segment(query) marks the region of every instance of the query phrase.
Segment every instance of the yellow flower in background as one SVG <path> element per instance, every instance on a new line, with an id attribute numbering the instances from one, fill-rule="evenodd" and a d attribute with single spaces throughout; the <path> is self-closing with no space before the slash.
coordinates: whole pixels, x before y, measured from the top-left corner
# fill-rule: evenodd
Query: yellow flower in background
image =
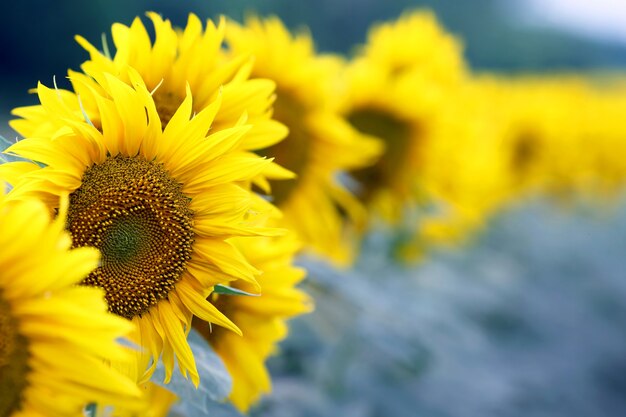
<path id="1" fill-rule="evenodd" d="M 567 201 L 587 194 L 595 199 L 601 191 L 609 196 L 624 179 L 624 165 L 615 152 L 623 146 L 626 130 L 618 120 L 626 107 L 626 99 L 615 93 L 614 81 L 604 85 L 594 85 L 594 78 L 562 74 L 547 76 L 523 76 L 511 77 L 482 75 L 469 80 L 445 109 L 423 169 L 427 191 L 441 207 L 441 215 L 425 216 L 420 223 L 418 240 L 423 245 L 439 243 L 454 243 L 469 236 L 483 225 L 498 210 L 540 195 Z"/>
<path id="2" fill-rule="evenodd" d="M 463 49 L 460 40 L 446 31 L 437 20 L 435 14 L 427 10 L 419 10 L 405 13 L 395 21 L 374 25 L 368 33 L 367 43 L 361 46 L 357 56 L 366 57 L 373 66 L 383 69 L 391 78 L 411 71 L 416 71 L 424 78 L 435 84 L 445 85 L 454 84 L 462 80 L 466 71 L 466 65 L 463 59 Z"/>
<path id="3" fill-rule="evenodd" d="M 87 404 L 100 403 L 135 409 L 140 406 L 140 393 L 134 382 L 111 368 L 106 362 L 113 360 L 125 362 L 131 359 L 131 353 L 115 340 L 127 335 L 132 327 L 127 321 L 108 313 L 102 290 L 76 286 L 98 266 L 99 252 L 92 248 L 81 248 L 70 250 L 71 240 L 65 230 L 65 206 L 55 220 L 51 223 L 49 211 L 42 203 L 33 199 L 17 202 L 8 201 L 0 195 L 0 296 L 0 416 L 79 416 Z"/>
<path id="4" fill-rule="evenodd" d="M 439 26 L 431 12 L 412 12 L 391 23 L 382 24 L 371 29 L 367 42 L 345 69 L 341 77 L 342 87 L 340 110 L 355 128 L 363 133 L 380 138 L 385 144 L 385 153 L 374 166 L 352 172 L 359 184 L 360 197 L 368 206 L 372 212 L 388 221 L 397 221 L 402 217 L 404 208 L 416 204 L 422 196 L 424 180 L 421 169 L 432 142 L 433 131 L 440 122 L 441 113 L 464 80 L 465 68 L 458 41 Z"/>
<path id="5" fill-rule="evenodd" d="M 131 339 L 144 349 L 136 369 L 126 369 L 141 383 L 151 375 L 160 357 L 163 361 L 168 381 L 176 360 L 182 373 L 197 385 L 199 381 L 193 354 L 186 340 L 193 316 L 218 324 L 240 334 L 240 330 L 206 299 L 215 284 L 242 279 L 258 290 L 255 276 L 259 273 L 229 240 L 235 236 L 276 235 L 276 229 L 258 226 L 276 209 L 238 184 L 249 182 L 270 162 L 238 147 L 251 128 L 240 120 L 235 126 L 207 135 L 221 104 L 219 98 L 192 117 L 193 102 L 190 91 L 163 130 L 155 102 L 138 74 L 128 68 L 132 87 L 109 74 L 105 75 L 100 86 L 107 94 L 96 96 L 102 128 L 97 130 L 89 121 L 77 116 L 55 91 L 39 85 L 38 92 L 44 111 L 66 125 L 51 136 L 25 139 L 11 146 L 7 151 L 43 164 L 44 168 L 32 163 L 18 162 L 0 165 L 0 172 L 8 176 L 14 186 L 10 196 L 16 199 L 31 195 L 42 198 L 52 208 L 58 207 L 59 196 L 70 192 L 67 226 L 76 246 L 94 246 L 102 251 L 103 264 L 85 279 L 84 284 L 104 288 L 109 310 L 132 321 L 136 327 Z"/>
<path id="6" fill-rule="evenodd" d="M 110 409 L 103 407 L 97 407 L 95 417 L 167 417 L 173 405 L 178 401 L 178 397 L 172 392 L 156 384 L 150 382 L 141 386 L 144 408 L 139 411 L 130 409 L 126 409 L 118 407 L 114 409 L 112 414 Z"/>
<path id="7" fill-rule="evenodd" d="M 371 165 L 380 152 L 380 143 L 361 135 L 336 113 L 334 102 L 336 94 L 333 89 L 334 75 L 338 67 L 338 59 L 316 55 L 311 35 L 304 33 L 292 35 L 278 18 L 262 20 L 251 18 L 243 25 L 229 23 L 226 38 L 230 55 L 251 54 L 254 58 L 253 76 L 274 80 L 277 87 L 274 108 L 274 118 L 288 127 L 289 135 L 280 143 L 255 151 L 261 155 L 275 158 L 276 162 L 297 174 L 297 179 L 271 182 L 274 201 L 284 214 L 283 224 L 297 232 L 306 249 L 329 258 L 339 264 L 349 263 L 353 257 L 354 242 L 347 224 L 362 221 L 364 212 L 352 195 L 342 184 L 339 176 L 344 172 Z"/>
<path id="8" fill-rule="evenodd" d="M 293 266 L 293 258 L 300 248 L 293 235 L 272 238 L 254 239 L 241 238 L 236 241 L 237 245 L 255 267 L 264 272 L 258 279 L 263 291 L 260 297 L 214 294 L 212 298 L 217 308 L 230 318 L 242 330 L 244 338 L 218 328 L 212 328 L 207 323 L 194 320 L 193 325 L 210 343 L 224 362 L 233 379 L 233 388 L 230 399 L 239 410 L 246 412 L 262 395 L 271 392 L 271 379 L 265 364 L 266 359 L 276 351 L 278 342 L 287 336 L 286 319 L 312 310 L 312 303 L 308 296 L 295 287 L 305 276 L 305 270 Z M 246 291 L 255 291 L 248 283 L 239 281 L 233 284 L 239 289 Z"/>
<path id="9" fill-rule="evenodd" d="M 612 197 L 619 196 L 624 187 L 626 176 L 626 167 L 623 156 L 626 145 L 626 124 L 623 117 L 626 113 L 626 81 L 622 78 L 610 78 L 602 83 L 592 78 L 590 82 L 594 88 L 585 100 L 585 110 L 582 116 L 584 128 L 580 135 L 581 148 L 580 152 L 587 155 L 588 165 L 586 180 L 581 187 L 582 192 L 595 198 L 600 197 Z"/>
<path id="10" fill-rule="evenodd" d="M 167 417 L 171 408 L 178 400 L 177 396 L 170 391 L 160 386 L 153 383 L 148 383 L 144 389 L 144 398 L 149 407 L 144 412 L 135 414 L 134 417 Z"/>
<path id="11" fill-rule="evenodd" d="M 596 140 L 592 143 L 585 141 L 586 115 L 594 106 L 590 101 L 593 92 L 586 80 L 580 77 L 562 75 L 549 77 L 479 77 L 475 82 L 484 94 L 490 98 L 492 126 L 496 129 L 509 175 L 509 191 L 512 198 L 520 198 L 526 195 L 541 193 L 557 194 L 566 193 L 581 189 L 591 173 L 590 158 L 599 144 Z"/>
<path id="12" fill-rule="evenodd" d="M 58 95 L 78 117 L 85 113 L 97 128 L 101 128 L 101 119 L 97 96 L 107 96 L 101 85 L 105 73 L 111 74 L 131 85 L 126 66 L 132 66 L 140 75 L 154 99 L 164 129 L 186 97 L 188 86 L 193 97 L 192 113 L 198 113 L 220 98 L 221 104 L 211 127 L 212 133 L 231 128 L 244 115 L 250 123 L 249 131 L 237 146 L 242 150 L 254 150 L 274 145 L 287 134 L 286 128 L 271 118 L 271 109 L 274 98 L 275 83 L 269 79 L 250 78 L 252 60 L 249 55 L 239 54 L 226 59 L 221 50 L 226 26 L 223 18 L 217 26 L 209 19 L 204 27 L 196 15 L 190 14 L 185 28 L 180 30 L 173 28 L 169 20 L 165 20 L 155 13 L 147 13 L 154 27 L 155 39 L 153 43 L 140 18 L 135 18 L 130 27 L 116 22 L 112 27 L 113 42 L 116 50 L 112 56 L 110 51 L 100 51 L 81 36 L 77 36 L 77 41 L 90 53 L 90 59 L 81 65 L 83 72 L 69 71 L 69 77 L 75 92 L 57 90 Z M 59 126 L 59 121 L 53 120 L 41 105 L 16 108 L 12 113 L 22 118 L 11 122 L 11 126 L 19 133 L 26 137 L 49 135 Z M 292 178 L 293 174 L 270 162 L 263 170 L 263 175 L 254 179 L 258 186 L 266 190 L 268 186 L 265 177 L 276 179 Z"/>
<path id="13" fill-rule="evenodd" d="M 502 144 L 501 133 L 494 115 L 493 96 L 483 84 L 467 81 L 451 98 L 449 105 L 440 110 L 440 122 L 432 132 L 428 152 L 422 160 L 421 171 L 423 189 L 433 207 L 423 213 L 417 225 L 415 237 L 407 249 L 419 253 L 429 247 L 440 245 L 452 245 L 460 243 L 482 228 L 494 213 L 509 202 L 511 184 L 507 148 Z"/>

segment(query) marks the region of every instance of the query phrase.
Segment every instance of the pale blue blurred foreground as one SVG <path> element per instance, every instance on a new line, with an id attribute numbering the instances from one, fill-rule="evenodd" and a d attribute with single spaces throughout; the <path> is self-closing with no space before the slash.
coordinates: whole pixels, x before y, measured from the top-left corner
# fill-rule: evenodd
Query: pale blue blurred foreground
<path id="1" fill-rule="evenodd" d="M 309 260 L 303 262 L 312 269 L 307 287 L 316 298 L 317 312 L 292 322 L 291 336 L 282 346 L 282 354 L 271 361 L 275 391 L 252 414 L 259 417 L 339 416 L 343 417 L 470 416 L 482 417 L 533 416 L 626 416 L 626 203 L 613 213 L 590 205 L 565 209 L 537 201 L 499 216 L 475 244 L 457 252 L 438 253 L 418 267 L 403 268 L 388 255 L 389 239 L 381 234 L 372 235 L 354 272 L 341 273 Z M 212 416 L 232 415 L 225 407 Z"/>
<path id="2" fill-rule="evenodd" d="M 307 288 L 317 300 L 317 312 L 293 321 L 291 336 L 282 346 L 282 354 L 271 361 L 275 390 L 252 414 L 256 417 L 392 417 L 421 416 L 436 417 L 623 416 L 626 409 L 626 279 L 626 202 L 611 212 L 589 203 L 565 209 L 543 202 L 534 202 L 500 215 L 475 244 L 461 250 L 437 253 L 417 267 L 407 268 L 394 261 L 389 250 L 394 236 L 376 233 L 369 237 L 355 271 L 342 273 L 313 260 L 301 261 L 311 270 Z M 224 417 L 238 415 L 231 407 L 204 401 L 181 380 L 177 390 L 187 400 L 174 409 L 172 415 Z M 211 369 L 224 376 L 218 361 L 209 351 Z M 218 388 L 208 387 L 215 399 L 224 394 Z"/>

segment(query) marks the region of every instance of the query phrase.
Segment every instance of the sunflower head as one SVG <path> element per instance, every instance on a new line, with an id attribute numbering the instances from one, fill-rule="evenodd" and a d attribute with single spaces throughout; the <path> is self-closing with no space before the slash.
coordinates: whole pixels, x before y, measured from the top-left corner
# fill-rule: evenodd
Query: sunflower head
<path id="1" fill-rule="evenodd" d="M 448 106 L 440 111 L 441 122 L 433 131 L 428 153 L 424 157 L 421 169 L 424 194 L 428 196 L 431 208 L 422 214 L 413 244 L 426 248 L 443 244 L 457 244 L 471 237 L 490 217 L 494 212 L 509 201 L 509 173 L 504 150 L 500 143 L 499 130 L 494 128 L 493 118 L 492 97 L 485 86 L 476 82 L 468 83 L 458 90 Z"/>
<path id="2" fill-rule="evenodd" d="M 578 152 L 577 165 L 574 172 L 578 172 L 578 189 L 595 198 L 602 197 L 612 198 L 618 195 L 626 177 L 626 165 L 622 160 L 622 152 L 616 151 L 624 147 L 625 127 L 621 120 L 626 111 L 626 104 L 625 83 L 622 77 L 608 79 L 603 85 L 588 86 L 582 106 L 582 120 L 580 132 L 580 142 Z M 593 142 L 593 147 L 589 146 Z"/>
<path id="3" fill-rule="evenodd" d="M 189 113 L 181 117 L 189 118 L 220 100 L 219 112 L 215 112 L 211 125 L 211 133 L 228 130 L 245 118 L 249 131 L 237 145 L 243 150 L 253 150 L 274 145 L 287 135 L 286 127 L 271 118 L 275 84 L 272 80 L 250 77 L 253 60 L 249 54 L 225 55 L 222 50 L 226 27 L 225 18 L 216 23 L 208 19 L 205 24 L 194 14 L 190 14 L 186 26 L 180 29 L 173 27 L 170 21 L 152 12 L 147 14 L 155 35 L 152 41 L 147 27 L 140 18 L 135 18 L 130 26 L 119 23 L 112 25 L 113 48 L 103 52 L 81 36 L 76 37 L 77 41 L 89 54 L 89 59 L 81 65 L 82 71 L 68 71 L 74 92 L 56 89 L 55 103 L 62 102 L 51 113 L 44 104 L 14 109 L 12 113 L 22 118 L 11 121 L 11 126 L 25 137 L 50 136 L 64 124 L 57 116 L 87 118 L 97 128 L 102 130 L 103 116 L 100 97 L 110 97 L 107 90 L 107 74 L 112 74 L 128 85 L 134 84 L 126 67 L 131 67 L 151 93 L 161 126 L 166 128 L 190 92 L 193 97 L 191 108 L 184 107 Z M 267 178 L 292 178 L 293 174 L 270 162 L 252 181 L 264 190 L 268 189 Z"/>
<path id="4" fill-rule="evenodd" d="M 222 325 L 238 333 L 239 329 L 206 299 L 215 284 L 242 280 L 259 289 L 255 277 L 260 273 L 229 240 L 239 236 L 255 237 L 280 234 L 277 229 L 263 226 L 262 222 L 276 213 L 271 204 L 250 192 L 248 184 L 266 168 L 270 161 L 248 151 L 241 145 L 252 128 L 242 117 L 232 126 L 213 133 L 211 126 L 221 108 L 220 95 L 200 112 L 194 113 L 191 89 L 164 128 L 154 99 L 137 70 L 128 67 L 121 79 L 105 72 L 98 80 L 102 94 L 95 95 L 101 128 L 76 113 L 56 92 L 40 84 L 38 91 L 44 112 L 54 119 L 63 120 L 64 126 L 51 135 L 25 139 L 12 146 L 8 151 L 39 163 L 11 163 L 0 166 L 0 171 L 9 177 L 14 185 L 13 198 L 18 199 L 33 195 L 43 198 L 53 210 L 58 208 L 60 194 L 70 194 L 67 225 L 76 247 L 93 246 L 102 252 L 102 264 L 87 276 L 82 284 L 105 289 L 109 310 L 133 322 L 132 341 L 143 348 L 132 376 L 142 383 L 150 376 L 160 357 L 164 362 L 168 380 L 176 361 L 184 375 L 189 375 L 195 384 L 199 383 L 193 355 L 185 337 L 193 316 Z"/>
<path id="5" fill-rule="evenodd" d="M 353 127 L 363 134 L 379 138 L 384 145 L 385 151 L 379 160 L 372 166 L 351 171 L 359 185 L 359 197 L 372 213 L 394 223 L 401 219 L 407 205 L 413 205 L 421 200 L 423 190 L 421 168 L 428 154 L 433 134 L 441 120 L 441 112 L 448 104 L 465 77 L 465 69 L 459 43 L 441 28 L 431 13 L 418 11 L 406 14 L 396 21 L 375 26 L 369 33 L 368 40 L 342 72 L 340 110 Z"/>
<path id="6" fill-rule="evenodd" d="M 328 257 L 337 263 L 344 264 L 351 261 L 355 235 L 349 230 L 364 217 L 363 208 L 339 179 L 348 171 L 372 164 L 382 149 L 379 142 L 356 132 L 336 111 L 334 87 L 335 75 L 341 61 L 335 57 L 317 55 L 310 34 L 305 32 L 292 34 L 278 18 L 259 19 L 250 17 L 243 25 L 230 22 L 226 35 L 229 53 L 235 55 L 245 54 L 254 57 L 253 76 L 272 80 L 277 85 L 273 117 L 288 127 L 289 133 L 285 140 L 274 145 L 254 150 L 260 155 L 275 158 L 276 162 L 297 174 L 297 178 L 271 182 L 273 199 L 283 212 L 285 224 L 297 232 L 306 250 Z"/>
<path id="7" fill-rule="evenodd" d="M 264 271 L 259 280 L 263 290 L 260 296 L 212 294 L 211 298 L 219 310 L 234 320 L 244 334 L 242 338 L 217 328 L 212 329 L 206 323 L 194 321 L 193 325 L 209 342 L 224 362 L 233 379 L 233 388 L 229 398 L 240 411 L 245 412 L 265 394 L 271 392 L 271 379 L 265 363 L 268 357 L 277 351 L 277 343 L 287 336 L 286 319 L 312 311 L 312 300 L 295 286 L 305 278 L 305 271 L 293 265 L 293 258 L 300 248 L 293 234 L 285 236 L 253 240 L 247 239 L 238 239 L 235 243 L 256 267 Z M 246 292 L 254 292 L 254 288 L 247 283 L 240 281 L 233 283 L 233 287 Z"/>
<path id="8" fill-rule="evenodd" d="M 0 416 L 42 415 L 69 416 L 80 415 L 87 404 L 99 403 L 137 410 L 140 406 L 140 393 L 134 382 L 107 366 L 108 361 L 130 364 L 131 353 L 117 343 L 117 339 L 126 336 L 132 329 L 127 321 L 108 313 L 102 290 L 75 286 L 98 265 L 99 252 L 92 248 L 70 249 L 71 241 L 64 227 L 66 210 L 62 207 L 56 220 L 51 221 L 49 211 L 42 203 L 34 199 L 14 201 L 0 195 L 0 243 L 3 249 L 0 259 Z"/>
<path id="9" fill-rule="evenodd" d="M 129 319 L 144 314 L 161 300 L 165 299 L 178 281 L 191 257 L 194 237 L 193 226 L 193 212 L 190 207 L 190 200 L 182 191 L 182 185 L 171 178 L 162 164 L 140 158 L 118 155 L 86 169 L 83 175 L 81 186 L 71 194 L 67 225 L 76 246 L 92 246 L 100 249 L 103 256 L 102 265 L 85 279 L 84 284 L 101 287 L 106 290 L 108 304 L 111 311 Z"/>
<path id="10" fill-rule="evenodd" d="M 406 73 L 416 71 L 432 81 L 445 84 L 458 82 L 466 71 L 466 65 L 463 59 L 462 45 L 459 39 L 442 28 L 433 12 L 426 10 L 417 10 L 407 12 L 395 21 L 379 24 L 371 28 L 368 34 L 367 43 L 362 47 L 360 55 L 366 57 L 375 65 L 384 69 L 390 78 L 401 76 Z"/>
<path id="11" fill-rule="evenodd" d="M 509 187 L 511 197 L 546 191 L 551 194 L 569 194 L 576 189 L 581 189 L 591 173 L 590 164 L 596 152 L 585 145 L 585 136 L 589 126 L 587 116 L 594 107 L 593 91 L 585 80 L 577 77 L 517 77 L 513 79 L 485 76 L 476 81 L 492 103 L 493 129 L 497 131 L 499 136 L 499 145 L 503 151 L 504 163 L 508 169 Z"/>

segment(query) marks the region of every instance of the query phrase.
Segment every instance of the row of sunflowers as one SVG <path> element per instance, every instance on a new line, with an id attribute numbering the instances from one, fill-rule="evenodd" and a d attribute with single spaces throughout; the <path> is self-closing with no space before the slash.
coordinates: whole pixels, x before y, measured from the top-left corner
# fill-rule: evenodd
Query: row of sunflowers
<path id="1" fill-rule="evenodd" d="M 308 32 L 292 33 L 276 18 L 250 18 L 243 24 L 225 19 L 204 22 L 190 14 L 186 27 L 178 28 L 155 13 L 148 13 L 149 27 L 138 17 L 129 25 L 112 25 L 112 51 L 105 38 L 100 48 L 79 36 L 75 39 L 90 55 L 78 71 L 68 71 L 71 90 L 39 84 L 36 89 L 40 104 L 15 109 L 11 125 L 24 139 L 11 143 L 0 157 L 0 178 L 11 186 L 0 202 L 0 271 L 0 416 L 165 415 L 177 396 L 166 389 L 176 372 L 202 388 L 196 353 L 190 346 L 189 334 L 199 334 L 220 358 L 233 381 L 228 399 L 244 413 L 272 388 L 265 362 L 287 333 L 286 319 L 312 311 L 313 300 L 297 287 L 307 273 L 294 262 L 305 253 L 343 268 L 351 266 L 363 237 L 377 228 L 392 228 L 402 237 L 396 253 L 404 259 L 417 259 L 436 246 L 460 243 L 482 227 L 496 211 L 539 192 L 561 199 L 575 195 L 610 196 L 624 182 L 626 167 L 619 152 L 625 132 L 620 117 L 626 107 L 623 80 L 574 76 L 508 77 L 472 73 L 464 61 L 460 41 L 440 27 L 432 13 L 419 11 L 375 27 L 351 58 L 318 54 Z"/>

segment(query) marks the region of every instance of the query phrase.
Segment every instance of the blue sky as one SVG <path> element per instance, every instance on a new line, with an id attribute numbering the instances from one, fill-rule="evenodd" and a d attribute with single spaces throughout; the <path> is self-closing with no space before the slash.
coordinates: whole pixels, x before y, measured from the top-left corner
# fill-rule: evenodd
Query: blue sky
<path id="1" fill-rule="evenodd" d="M 521 6 L 526 12 L 523 20 L 527 23 L 545 26 L 552 26 L 569 31 L 604 40 L 615 40 L 626 45 L 626 1 L 622 0 L 522 0 Z"/>

